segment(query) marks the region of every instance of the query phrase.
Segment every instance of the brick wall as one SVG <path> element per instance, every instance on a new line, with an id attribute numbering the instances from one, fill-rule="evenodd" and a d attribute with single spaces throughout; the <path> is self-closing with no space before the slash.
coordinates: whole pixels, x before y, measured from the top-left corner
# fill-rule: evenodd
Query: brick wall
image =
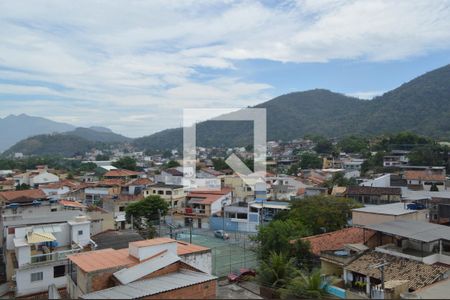
<path id="1" fill-rule="evenodd" d="M 143 298 L 144 299 L 216 299 L 217 280 L 213 280 L 204 283 L 191 286 L 162 293 Z"/>

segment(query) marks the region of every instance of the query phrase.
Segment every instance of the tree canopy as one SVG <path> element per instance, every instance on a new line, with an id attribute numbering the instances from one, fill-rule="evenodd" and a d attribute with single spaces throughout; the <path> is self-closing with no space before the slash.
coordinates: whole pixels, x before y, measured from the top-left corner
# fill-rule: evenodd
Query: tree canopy
<path id="1" fill-rule="evenodd" d="M 127 156 L 125 156 L 116 161 L 117 162 L 112 163 L 113 166 L 120 169 L 124 169 L 134 171 L 138 170 L 137 169 L 137 163 L 135 159 L 131 157 Z"/>
<path id="2" fill-rule="evenodd" d="M 156 233 L 153 225 L 160 222 L 159 216 L 163 217 L 167 214 L 169 207 L 168 203 L 158 195 L 154 195 L 146 197 L 142 200 L 128 205 L 125 210 L 126 212 L 126 220 L 133 223 L 133 227 L 140 231 L 146 238 L 153 238 Z"/>

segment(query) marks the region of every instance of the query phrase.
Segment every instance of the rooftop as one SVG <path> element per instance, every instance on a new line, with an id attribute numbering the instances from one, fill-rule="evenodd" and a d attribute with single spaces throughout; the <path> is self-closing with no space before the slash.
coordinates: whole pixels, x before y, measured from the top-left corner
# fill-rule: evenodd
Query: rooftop
<path id="1" fill-rule="evenodd" d="M 388 187 L 380 187 L 360 186 L 351 186 L 347 188 L 347 195 L 380 195 L 378 196 L 385 195 L 396 195 L 400 196 L 401 194 L 401 190 L 400 188 Z"/>
<path id="2" fill-rule="evenodd" d="M 416 210 L 407 209 L 407 204 L 405 203 L 393 203 L 389 204 L 379 205 L 374 205 L 368 206 L 361 208 L 352 209 L 352 211 L 359 212 L 376 214 L 391 215 L 396 216 L 408 214 L 417 212 L 416 211 Z"/>
<path id="3" fill-rule="evenodd" d="M 423 287 L 431 284 L 439 280 L 439 278 L 447 272 L 449 268 L 439 265 L 429 265 L 419 262 L 387 254 L 376 252 L 370 252 L 358 258 L 348 265 L 345 269 L 375 278 L 380 280 L 381 274 L 377 268 L 369 268 L 369 266 L 385 262 L 389 263 L 385 267 L 384 271 L 385 281 L 398 280 L 410 280 L 409 288 L 416 290 Z"/>
<path id="4" fill-rule="evenodd" d="M 412 171 L 414 170 L 407 170 L 405 171 L 404 172 L 404 178 L 408 180 L 437 181 L 444 181 L 445 179 L 445 174 L 440 169 L 438 172 L 430 170 Z"/>
<path id="5" fill-rule="evenodd" d="M 137 176 L 141 174 L 141 172 L 139 172 L 123 169 L 115 169 L 109 171 L 104 174 L 104 177 L 122 177 Z"/>
<path id="6" fill-rule="evenodd" d="M 3 199 L 4 201 L 12 203 L 17 202 L 17 203 L 30 202 L 34 200 L 47 198 L 45 194 L 42 190 L 38 189 L 30 189 L 30 190 L 8 191 L 0 192 L 0 199 Z"/>
<path id="7" fill-rule="evenodd" d="M 376 233 L 371 231 L 366 231 L 364 234 L 364 229 L 356 227 L 352 227 L 332 232 L 316 235 L 308 237 L 302 238 L 303 241 L 309 241 L 311 248 L 312 253 L 319 256 L 322 251 L 336 250 L 341 249 L 347 244 L 354 244 L 365 243 Z"/>
<path id="8" fill-rule="evenodd" d="M 108 249 L 106 248 L 120 249 L 127 248 L 130 242 L 133 242 L 143 240 L 143 238 L 136 232 L 132 230 L 120 230 L 122 231 L 109 230 L 96 235 L 92 236 L 92 238 L 98 246 L 97 250 L 98 249 Z"/>
<path id="9" fill-rule="evenodd" d="M 379 224 L 373 224 L 365 226 L 366 229 L 370 229 L 376 231 L 382 232 L 388 234 L 395 235 L 424 242 L 430 242 L 442 239 L 446 240 L 450 240 L 450 231 L 448 226 L 446 226 L 425 222 L 418 221 L 400 220 L 396 220 L 398 221 L 387 222 Z"/>
<path id="10" fill-rule="evenodd" d="M 80 296 L 84 299 L 133 299 L 146 297 L 157 294 L 206 282 L 216 280 L 216 277 L 205 273 L 198 272 L 182 269 L 180 271 L 150 279 L 137 281 L 124 285 L 117 286 L 107 289 L 87 294 Z"/>
<path id="11" fill-rule="evenodd" d="M 137 259 L 130 255 L 128 248 L 117 250 L 111 248 L 77 254 L 69 256 L 69 259 L 84 271 L 88 272 L 119 267 L 129 267 L 139 263 Z M 209 248 L 178 241 L 167 238 L 158 238 L 160 239 L 147 240 L 129 243 L 130 245 L 134 244 L 140 247 L 150 246 L 172 242 L 177 242 L 177 255 L 182 256 L 198 252 L 208 251 Z"/>

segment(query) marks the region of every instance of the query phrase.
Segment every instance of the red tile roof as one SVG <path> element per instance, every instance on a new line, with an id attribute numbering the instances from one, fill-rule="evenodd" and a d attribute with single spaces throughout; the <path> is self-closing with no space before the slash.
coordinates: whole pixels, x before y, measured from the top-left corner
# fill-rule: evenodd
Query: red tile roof
<path id="1" fill-rule="evenodd" d="M 87 207 L 82 204 L 78 202 L 69 200 L 60 200 L 59 203 L 64 206 L 69 207 L 80 208 L 84 208 Z"/>
<path id="2" fill-rule="evenodd" d="M 144 186 L 151 185 L 153 183 L 150 179 L 146 178 L 138 178 L 133 180 L 132 180 L 125 185 L 128 186 L 139 186 L 143 185 Z"/>
<path id="3" fill-rule="evenodd" d="M 444 181 L 445 179 L 445 175 L 441 172 L 434 172 L 430 170 L 427 170 L 417 171 L 408 170 L 404 172 L 404 178 L 407 180 L 411 180 L 432 181 Z"/>
<path id="4" fill-rule="evenodd" d="M 302 238 L 302 240 L 310 242 L 311 250 L 315 255 L 320 255 L 321 251 L 326 251 L 342 249 L 346 244 L 350 244 L 363 243 L 368 241 L 375 233 L 374 231 L 366 230 L 364 234 L 364 229 L 355 227 L 351 227 L 336 231 L 317 235 L 308 237 Z"/>
<path id="5" fill-rule="evenodd" d="M 0 198 L 4 201 L 12 203 L 13 202 L 29 202 L 30 200 L 34 200 L 46 198 L 45 194 L 42 190 L 38 189 L 29 189 L 31 190 L 10 191 L 8 191 L 0 192 Z"/>
<path id="6" fill-rule="evenodd" d="M 226 195 L 231 192 L 231 189 L 227 188 L 223 188 L 219 191 L 213 191 L 215 190 L 209 191 L 194 191 L 189 193 L 186 197 L 189 200 L 193 198 L 198 199 L 200 199 L 195 202 L 201 204 L 211 204 L 216 201 L 218 200 L 225 195 Z"/>
<path id="7" fill-rule="evenodd" d="M 137 176 L 141 174 L 141 172 L 139 172 L 123 169 L 114 169 L 116 170 L 111 170 L 105 173 L 104 176 L 105 177 L 124 177 Z"/>

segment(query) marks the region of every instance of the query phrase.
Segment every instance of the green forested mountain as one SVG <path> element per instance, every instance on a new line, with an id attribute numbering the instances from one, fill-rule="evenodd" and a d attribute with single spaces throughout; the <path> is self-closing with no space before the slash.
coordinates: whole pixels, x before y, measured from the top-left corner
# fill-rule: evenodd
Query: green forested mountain
<path id="1" fill-rule="evenodd" d="M 78 154 L 82 154 L 94 148 L 101 149 L 107 148 L 112 144 L 118 144 L 131 141 L 131 139 L 104 129 L 98 130 L 95 128 L 76 128 L 75 130 L 63 133 L 37 135 L 23 140 L 16 144 L 4 153 L 7 155 L 16 152 L 20 152 L 27 155 L 61 155 L 70 157 Z"/>
<path id="2" fill-rule="evenodd" d="M 394 133 L 404 131 L 410 131 L 432 137 L 450 138 L 450 65 L 443 67 L 427 73 L 397 88 L 371 100 L 363 100 L 321 89 L 292 93 L 280 96 L 256 106 L 267 109 L 267 140 L 289 140 L 302 137 L 306 135 L 322 135 L 326 137 L 342 137 L 350 135 L 371 136 L 386 133 Z M 206 121 L 197 125 L 197 146 L 245 146 L 252 143 L 252 126 L 251 122 Z M 137 149 L 146 150 L 162 150 L 182 147 L 182 128 L 175 128 L 166 130 L 144 137 L 136 139 L 131 142 Z M 98 137 L 90 138 L 85 135 L 81 135 L 85 141 L 106 141 Z M 21 150 L 21 142 L 12 148 L 16 150 Z M 119 138 L 114 142 L 127 142 Z"/>
<path id="3" fill-rule="evenodd" d="M 268 133 L 268 140 L 289 140 L 311 134 L 337 138 L 349 135 L 373 136 L 378 134 L 410 131 L 434 137 L 450 138 L 450 65 L 443 67 L 427 73 L 395 89 L 369 101 L 350 97 L 344 95 L 321 89 L 292 93 L 280 96 L 256 106 L 267 109 Z M 244 146 L 251 143 L 251 124 L 244 122 L 204 122 L 197 125 L 198 145 L 205 146 L 235 145 Z M 180 147 L 182 140 L 182 129 L 171 129 L 135 140 L 134 143 L 137 147 L 145 149 L 159 149 Z"/>

